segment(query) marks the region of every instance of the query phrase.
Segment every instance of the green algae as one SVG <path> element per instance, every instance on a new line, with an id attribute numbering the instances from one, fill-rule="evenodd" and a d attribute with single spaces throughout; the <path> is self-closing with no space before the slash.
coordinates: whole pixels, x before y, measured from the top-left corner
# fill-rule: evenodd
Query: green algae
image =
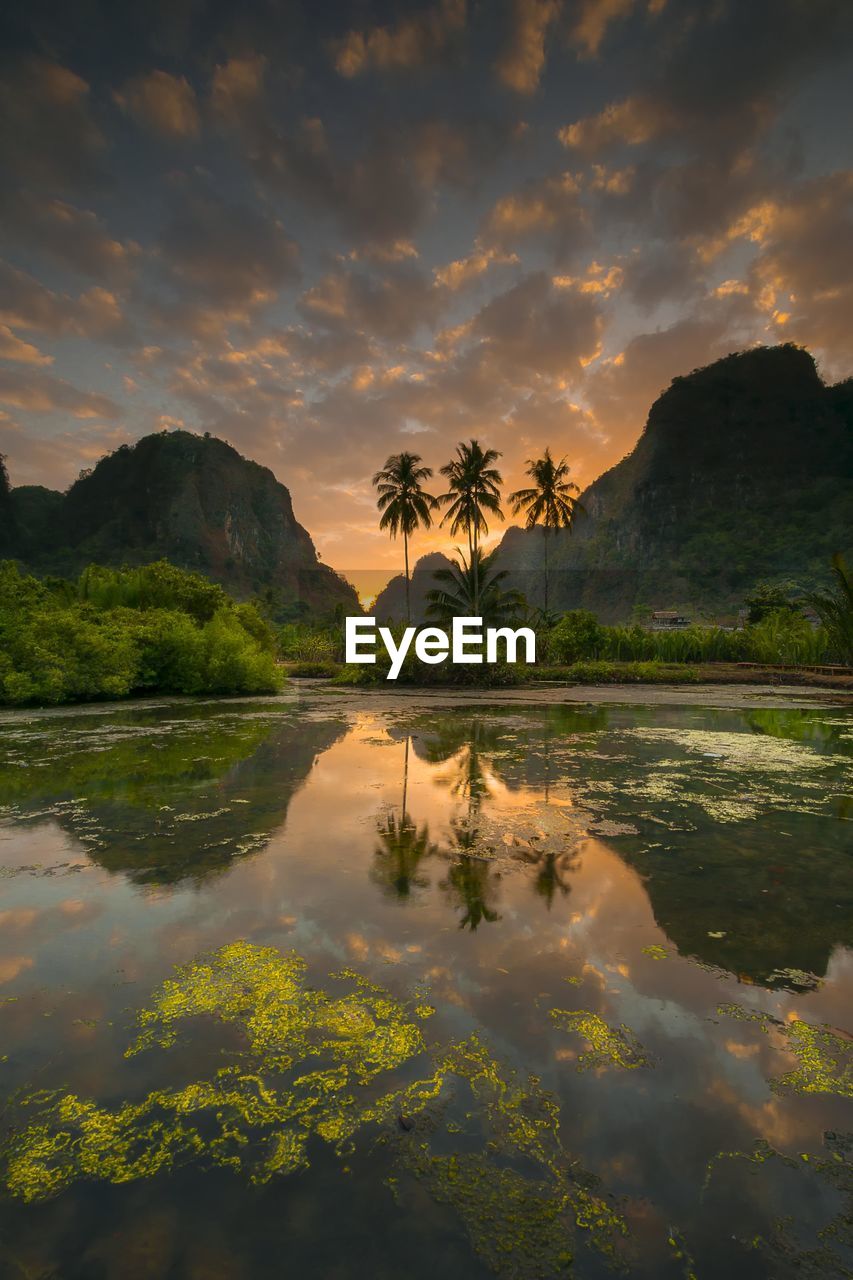
<path id="1" fill-rule="evenodd" d="M 578 1071 L 615 1067 L 628 1070 L 651 1065 L 651 1060 L 634 1034 L 627 1026 L 611 1027 L 599 1015 L 583 1010 L 570 1011 L 552 1008 L 549 1017 L 563 1030 L 579 1034 L 591 1047 L 578 1055 L 577 1066 Z"/>
<path id="2" fill-rule="evenodd" d="M 782 1042 L 782 1046 L 796 1058 L 798 1066 L 769 1082 L 774 1092 L 806 1095 L 827 1093 L 845 1097 L 853 1097 L 853 1043 L 831 1027 L 812 1024 L 798 1019 L 784 1022 L 768 1014 L 748 1010 L 735 1004 L 718 1005 L 718 1012 L 742 1021 L 754 1022 L 766 1033 L 776 1035 Z"/>
<path id="3" fill-rule="evenodd" d="M 669 952 L 667 948 L 657 944 L 651 944 L 641 949 L 642 953 L 655 960 L 664 960 L 668 958 Z"/>
<path id="4" fill-rule="evenodd" d="M 82 1179 L 95 1179 L 117 1185 L 155 1177 L 192 1162 L 203 1169 L 227 1169 L 257 1185 L 309 1166 L 311 1140 L 327 1142 L 340 1157 L 350 1157 L 359 1139 L 378 1132 L 392 1153 L 398 1173 L 391 1181 L 398 1195 L 400 1176 L 411 1178 L 459 1215 L 473 1247 L 500 1276 L 547 1278 L 568 1270 L 578 1247 L 591 1247 L 611 1262 L 618 1261 L 618 1240 L 628 1233 L 622 1217 L 562 1144 L 558 1101 L 532 1076 L 522 1079 L 476 1036 L 428 1049 L 420 1025 L 435 1014 L 421 992 L 411 1002 L 397 998 L 351 969 L 330 976 L 330 990 L 308 985 L 304 958 L 244 942 L 232 943 L 177 969 L 135 1018 L 135 1035 L 124 1056 L 173 1052 L 199 1028 L 200 1019 L 224 1029 L 226 1063 L 207 1078 L 108 1106 L 68 1091 L 37 1091 L 19 1101 L 21 1120 L 4 1138 L 3 1181 L 10 1195 L 28 1203 L 48 1200 Z M 427 1071 L 401 1082 L 400 1072 L 410 1076 L 419 1061 Z M 447 1151 L 455 1136 L 464 1149 Z"/>

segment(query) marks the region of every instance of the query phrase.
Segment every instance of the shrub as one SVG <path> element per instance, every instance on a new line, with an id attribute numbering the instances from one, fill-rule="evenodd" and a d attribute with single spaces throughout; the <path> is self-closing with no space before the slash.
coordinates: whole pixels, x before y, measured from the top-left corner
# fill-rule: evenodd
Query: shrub
<path id="1" fill-rule="evenodd" d="M 585 610 L 575 610 L 565 613 L 561 619 L 547 634 L 545 640 L 545 647 L 549 660 L 564 663 L 571 663 L 582 659 L 598 656 L 605 643 L 605 628 L 599 624 L 594 614 Z"/>
<path id="2" fill-rule="evenodd" d="M 12 563 L 0 563 L 0 702 L 16 705 L 31 703 L 47 704 L 126 696 L 133 692 L 188 693 L 258 693 L 275 691 L 282 681 L 272 653 L 273 635 L 253 606 L 234 605 L 219 587 L 207 594 L 205 580 L 161 562 L 147 578 L 145 571 L 86 571 L 76 585 L 55 580 L 46 584 L 22 575 Z M 155 607 L 145 603 L 157 598 L 183 601 L 184 607 Z M 203 617 L 213 599 L 220 602 L 209 618 Z"/>

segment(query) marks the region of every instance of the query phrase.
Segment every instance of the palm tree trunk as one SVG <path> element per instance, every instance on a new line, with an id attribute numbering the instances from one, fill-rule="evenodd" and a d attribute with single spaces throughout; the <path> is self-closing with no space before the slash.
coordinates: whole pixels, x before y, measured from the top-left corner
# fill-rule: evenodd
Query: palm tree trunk
<path id="1" fill-rule="evenodd" d="M 404 528 L 404 548 L 405 570 L 405 585 L 406 607 L 406 614 L 407 624 L 411 624 L 410 595 L 409 562 L 408 553 L 408 535 Z"/>
<path id="2" fill-rule="evenodd" d="M 474 597 L 473 602 L 473 616 L 479 617 L 479 566 L 476 561 L 478 546 L 478 531 L 476 522 L 473 527 L 472 561 L 473 593 Z"/>
<path id="3" fill-rule="evenodd" d="M 549 592 L 549 530 L 546 525 L 544 530 L 545 548 L 545 579 L 544 602 L 544 611 L 547 616 L 548 612 Z"/>

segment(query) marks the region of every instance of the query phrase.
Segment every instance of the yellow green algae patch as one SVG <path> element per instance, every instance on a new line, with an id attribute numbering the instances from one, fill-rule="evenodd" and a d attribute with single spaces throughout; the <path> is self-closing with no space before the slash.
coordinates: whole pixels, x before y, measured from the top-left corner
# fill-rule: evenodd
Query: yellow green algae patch
<path id="1" fill-rule="evenodd" d="M 460 1217 L 473 1246 L 501 1276 L 547 1280 L 569 1269 L 580 1239 L 611 1261 L 618 1261 L 617 1242 L 627 1233 L 623 1218 L 561 1143 L 558 1102 L 533 1076 L 522 1080 L 476 1036 L 427 1050 L 420 1026 L 434 1011 L 419 991 L 411 1002 L 398 999 L 350 969 L 330 976 L 330 990 L 308 986 L 303 957 L 238 941 L 178 969 L 136 1016 L 136 1034 L 125 1055 L 168 1051 L 198 1030 L 200 1018 L 230 1029 L 212 1076 L 107 1107 L 70 1092 L 35 1092 L 21 1102 L 22 1120 L 3 1140 L 3 1180 L 9 1193 L 27 1202 L 46 1200 L 85 1178 L 118 1184 L 155 1176 L 192 1162 L 202 1169 L 226 1168 L 257 1184 L 308 1166 L 310 1141 L 323 1140 L 341 1154 L 352 1152 L 357 1138 L 378 1127 L 400 1174 L 388 1180 L 401 1195 L 400 1179 L 413 1179 Z"/>
<path id="2" fill-rule="evenodd" d="M 663 960 L 668 958 L 669 954 L 667 948 L 659 944 L 651 944 L 642 948 L 642 953 L 655 960 Z"/>
<path id="3" fill-rule="evenodd" d="M 621 1264 L 619 1242 L 628 1233 L 624 1218 L 599 1191 L 596 1179 L 579 1167 L 561 1143 L 558 1102 L 533 1075 L 523 1079 L 496 1058 L 476 1034 L 440 1054 L 433 1079 L 436 1097 L 449 1087 L 467 1092 L 470 1104 L 461 1123 L 445 1119 L 440 1107 L 425 1113 L 409 1133 L 394 1132 L 399 1168 L 415 1177 L 437 1202 L 452 1206 L 464 1224 L 474 1249 L 499 1276 L 547 1280 L 570 1271 L 580 1238 L 613 1265 Z M 475 1138 L 476 1148 L 447 1153 L 448 1135 L 462 1134 L 468 1149 Z M 400 1182 L 394 1179 L 395 1195 L 400 1196 Z"/>
<path id="4" fill-rule="evenodd" d="M 651 1060 L 634 1034 L 627 1026 L 611 1027 L 599 1015 L 583 1010 L 568 1011 L 554 1008 L 549 1015 L 560 1029 L 580 1035 L 591 1047 L 578 1055 L 577 1067 L 579 1071 L 612 1067 L 631 1069 L 652 1065 Z"/>
<path id="5" fill-rule="evenodd" d="M 795 1019 L 789 1022 L 784 1022 L 764 1013 L 747 1010 L 736 1004 L 718 1005 L 718 1012 L 738 1019 L 757 1023 L 763 1032 L 780 1036 L 785 1048 L 797 1059 L 797 1067 L 768 1082 L 775 1092 L 805 1094 L 830 1093 L 845 1097 L 853 1097 L 853 1042 L 828 1026 L 820 1026 Z"/>

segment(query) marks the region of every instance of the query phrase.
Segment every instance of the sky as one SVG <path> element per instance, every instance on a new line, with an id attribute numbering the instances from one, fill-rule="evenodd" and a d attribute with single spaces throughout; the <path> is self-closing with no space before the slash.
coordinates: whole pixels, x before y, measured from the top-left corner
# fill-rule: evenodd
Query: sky
<path id="1" fill-rule="evenodd" d="M 632 449 L 653 400 L 674 377 L 751 344 L 790 341 L 809 347 L 828 382 L 853 375 L 853 6 L 846 0 L 433 0 L 423 3 L 161 0 L 124 5 L 110 0 L 7 0 L 0 25 L 0 444 L 13 482 L 64 488 L 107 451 L 157 430 L 209 431 L 275 471 L 326 562 L 348 573 L 396 570 L 403 549 L 378 532 L 372 476 L 390 454 L 409 449 L 437 470 L 471 436 L 500 451 L 507 491 L 523 484 L 525 462 L 550 445 L 582 487 Z M 416 535 L 414 555 L 454 545 L 446 527 Z"/>

